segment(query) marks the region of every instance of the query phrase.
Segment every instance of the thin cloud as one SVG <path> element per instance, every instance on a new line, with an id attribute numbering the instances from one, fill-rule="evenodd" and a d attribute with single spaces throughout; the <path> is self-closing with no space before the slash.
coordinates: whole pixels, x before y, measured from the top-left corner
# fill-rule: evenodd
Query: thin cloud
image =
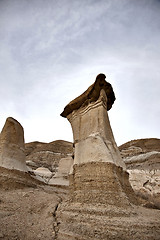
<path id="1" fill-rule="evenodd" d="M 109 113 L 116 140 L 119 144 L 135 138 L 150 137 L 159 137 L 159 127 L 160 113 L 158 109 L 160 101 L 159 92 L 160 82 L 159 84 L 160 74 L 159 68 L 160 62 L 160 49 L 159 45 L 160 39 L 160 2 L 155 0 L 145 0 L 139 1 L 125 0 L 119 1 L 113 0 L 107 1 L 103 0 L 99 1 L 72 1 L 35 0 L 29 1 L 8 0 L 0 2 L 0 34 L 1 38 L 0 49 L 0 79 L 1 86 L 0 91 L 1 109 L 0 114 L 1 118 L 0 125 L 3 126 L 5 117 L 12 116 L 22 123 L 25 128 L 26 141 L 38 140 L 49 141 L 56 139 L 72 139 L 72 132 L 69 124 L 65 119 L 61 119 L 59 115 L 67 103 L 80 94 L 92 83 L 98 73 L 104 72 L 114 88 L 117 99 L 112 109 Z M 50 134 L 52 128 L 54 134 Z"/>

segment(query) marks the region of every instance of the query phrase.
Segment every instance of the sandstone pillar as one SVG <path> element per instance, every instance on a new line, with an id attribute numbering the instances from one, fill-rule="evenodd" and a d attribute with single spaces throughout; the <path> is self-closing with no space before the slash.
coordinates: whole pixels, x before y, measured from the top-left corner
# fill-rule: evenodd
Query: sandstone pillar
<path id="1" fill-rule="evenodd" d="M 110 124 L 107 111 L 107 97 L 104 89 L 101 89 L 99 99 L 95 102 L 91 102 L 86 106 L 74 111 L 70 114 L 67 117 L 72 127 L 74 139 L 75 149 L 74 164 L 78 165 L 83 163 L 94 162 L 109 162 L 121 167 L 125 170 L 125 164 L 122 159 L 116 144 L 114 138 Z"/>
<path id="2" fill-rule="evenodd" d="M 84 202 L 108 204 L 115 204 L 119 205 L 129 204 L 128 198 L 125 193 L 126 191 L 130 192 L 132 191 L 128 180 L 128 173 L 127 175 L 125 164 L 122 159 L 116 144 L 114 138 L 110 124 L 107 111 L 110 110 L 115 99 L 114 93 L 111 85 L 105 81 L 105 74 L 99 74 L 96 79 L 95 83 L 88 88 L 87 91 L 67 105 L 61 115 L 67 118 L 71 124 L 73 132 L 75 149 L 73 167 L 70 173 L 70 192 L 72 201 L 79 202 Z"/>
<path id="3" fill-rule="evenodd" d="M 6 168 L 10 169 L 14 169 L 22 171 L 27 172 L 27 168 L 25 160 L 24 133 L 23 128 L 18 121 L 10 117 L 7 119 L 3 128 L 0 135 L 0 166 Z"/>
<path id="4" fill-rule="evenodd" d="M 137 209 L 137 206 L 138 202 L 129 182 L 129 175 L 125 169 L 125 165 L 119 153 L 110 125 L 107 111 L 111 108 L 115 98 L 111 85 L 105 81 L 105 74 L 98 75 L 94 84 L 92 85 L 80 96 L 67 105 L 61 115 L 67 118 L 71 124 L 73 132 L 75 148 L 73 167 L 70 176 L 70 198 L 59 206 L 57 212 L 57 220 L 60 224 L 57 236 L 58 240 L 72 239 L 81 240 L 96 239 L 94 240 L 119 239 L 123 239 L 128 240 L 141 238 L 143 229 L 144 239 L 157 239 L 153 237 L 153 227 L 152 223 L 147 225 L 143 223 L 144 219 Z M 136 219 L 138 215 L 139 220 Z"/>

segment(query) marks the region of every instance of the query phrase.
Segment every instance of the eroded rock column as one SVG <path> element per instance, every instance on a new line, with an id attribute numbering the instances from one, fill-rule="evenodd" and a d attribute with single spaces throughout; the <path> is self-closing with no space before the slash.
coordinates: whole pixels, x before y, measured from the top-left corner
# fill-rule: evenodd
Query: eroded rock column
<path id="1" fill-rule="evenodd" d="M 75 149 L 74 164 L 78 165 L 83 163 L 94 162 L 107 162 L 112 163 L 125 169 L 125 164 L 122 159 L 120 155 L 119 151 L 116 145 L 110 125 L 107 110 L 107 97 L 104 89 L 101 89 L 99 97 L 97 101 L 89 103 L 88 105 L 77 110 L 75 110 L 70 114 L 67 117 L 72 127 L 74 139 Z"/>
<path id="2" fill-rule="evenodd" d="M 3 128 L 0 135 L 0 166 L 6 168 L 10 169 L 14 169 L 22 171 L 27 172 L 27 168 L 25 160 L 24 141 L 24 132 L 23 128 L 20 123 L 16 120 L 10 117 L 7 119 Z"/>
<path id="3" fill-rule="evenodd" d="M 80 96 L 67 105 L 61 115 L 67 118 L 71 124 L 73 132 L 75 149 L 74 161 L 70 176 L 70 196 L 69 200 L 59 205 L 57 212 L 57 219 L 60 224 L 57 236 L 57 240 L 64 240 L 68 239 L 81 240 L 86 240 L 93 239 L 97 240 L 116 239 L 116 240 L 123 239 L 128 240 L 132 239 L 136 240 L 142 238 L 142 229 L 144 239 L 158 239 L 158 234 L 154 234 L 152 222 L 148 221 L 144 222 L 145 216 L 141 214 L 144 210 L 140 213 L 136 206 L 132 203 L 139 204 L 129 182 L 129 176 L 125 169 L 125 165 L 120 156 L 110 125 L 107 111 L 111 108 L 115 98 L 111 85 L 105 81 L 105 74 L 98 75 L 94 84 L 92 85 Z M 156 230 L 159 231 L 159 224 L 155 222 Z"/>
<path id="4" fill-rule="evenodd" d="M 125 164 L 122 159 L 114 139 L 108 116 L 108 110 L 110 110 L 115 99 L 114 93 L 111 85 L 105 81 L 105 74 L 101 74 L 97 76 L 95 83 L 88 88 L 87 91 L 67 105 L 61 115 L 67 118 L 71 124 L 73 132 L 75 149 L 73 167 L 70 173 L 70 189 L 71 201 L 87 203 L 87 202 L 92 203 L 112 204 L 120 206 L 129 204 L 128 196 L 127 198 L 126 193 L 132 192 L 128 179 L 128 173 L 127 175 Z"/>

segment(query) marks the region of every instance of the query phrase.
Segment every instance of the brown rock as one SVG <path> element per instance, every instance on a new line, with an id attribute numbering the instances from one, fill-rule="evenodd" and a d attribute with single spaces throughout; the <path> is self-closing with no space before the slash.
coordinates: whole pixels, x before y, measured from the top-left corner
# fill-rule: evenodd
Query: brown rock
<path id="1" fill-rule="evenodd" d="M 95 82 L 82 94 L 78 97 L 72 101 L 66 106 L 64 110 L 61 114 L 62 117 L 66 117 L 75 110 L 79 109 L 82 106 L 84 106 L 88 104 L 88 102 L 94 102 L 99 99 L 100 92 L 103 88 L 107 96 L 108 101 L 107 106 L 107 108 L 108 112 L 111 108 L 115 100 L 115 97 L 111 84 L 105 81 L 106 76 L 103 74 L 99 74 L 96 78 Z"/>
<path id="2" fill-rule="evenodd" d="M 120 147 L 119 145 L 119 150 L 121 151 L 129 148 L 130 147 L 137 147 L 141 148 L 143 152 L 158 151 L 160 151 L 160 139 L 154 138 L 149 138 L 147 139 L 141 139 L 133 140 L 123 144 Z"/>

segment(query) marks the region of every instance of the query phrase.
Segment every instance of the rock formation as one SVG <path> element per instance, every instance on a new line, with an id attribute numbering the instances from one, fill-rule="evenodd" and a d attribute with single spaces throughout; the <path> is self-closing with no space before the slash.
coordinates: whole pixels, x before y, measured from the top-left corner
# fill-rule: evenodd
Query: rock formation
<path id="1" fill-rule="evenodd" d="M 114 94 L 113 90 L 110 84 L 105 81 L 105 74 L 101 74 L 97 76 L 95 83 L 84 94 L 74 100 L 65 107 L 64 111 L 61 115 L 66 116 L 71 124 L 73 132 L 75 150 L 74 151 L 74 161 L 70 176 L 70 181 L 71 197 L 73 201 L 80 202 L 96 202 L 117 204 L 119 205 L 124 204 L 128 204 L 128 197 L 125 197 L 124 190 L 126 187 L 132 191 L 130 187 L 129 188 L 128 176 L 125 170 L 126 168 L 114 139 L 109 120 L 107 111 L 111 108 L 115 98 L 113 98 Z M 69 114 L 65 115 L 66 109 L 70 109 Z M 109 108 L 107 107 L 108 99 L 110 99 L 109 102 Z M 104 190 L 109 192 L 106 195 Z M 88 98 L 85 97 L 88 92 Z M 79 100 L 81 104 L 78 104 Z"/>
<path id="2" fill-rule="evenodd" d="M 96 79 L 95 83 L 83 94 L 67 105 L 61 115 L 67 118 L 71 124 L 73 132 L 75 149 L 73 167 L 70 173 L 70 195 L 69 200 L 60 206 L 57 213 L 57 218 L 60 223 L 60 226 L 57 239 L 61 240 L 66 239 L 123 239 L 127 240 L 132 239 L 139 239 L 143 233 L 143 239 L 158 239 L 160 223 L 152 214 L 152 220 L 148 219 L 149 210 L 144 210 L 142 207 L 134 206 L 139 204 L 137 199 L 129 183 L 129 175 L 126 171 L 125 163 L 123 162 L 116 144 L 114 138 L 110 125 L 107 112 L 110 108 L 113 103 L 109 102 L 110 107 L 107 107 L 107 99 L 112 99 L 109 95 L 113 96 L 113 91 L 111 87 L 107 89 L 104 75 L 100 74 Z"/>
<path id="3" fill-rule="evenodd" d="M 58 171 L 50 180 L 48 183 L 48 184 L 55 185 L 63 185 L 68 186 L 69 184 L 69 174 L 71 167 L 73 164 L 73 158 L 71 157 L 65 157 L 67 158 L 62 158 L 59 162 Z"/>
<path id="4" fill-rule="evenodd" d="M 125 165 L 121 158 L 120 154 L 117 148 L 110 125 L 107 112 L 112 106 L 115 99 L 113 90 L 110 84 L 105 81 L 105 75 L 101 74 L 98 75 L 94 84 L 85 92 L 66 106 L 62 114 L 61 115 L 67 118 L 71 124 L 73 132 L 74 141 L 75 149 L 74 164 L 80 164 L 90 162 L 110 162 L 122 167 L 125 170 Z M 108 100 L 109 102 L 109 109 L 108 106 Z M 67 115 L 68 111 L 70 113 Z"/>
<path id="5" fill-rule="evenodd" d="M 27 168 L 25 160 L 24 141 L 24 133 L 23 128 L 18 121 L 10 117 L 8 118 L 7 118 L 6 122 L 1 132 L 0 137 L 0 166 L 6 168 L 10 169 L 14 169 L 22 171 L 27 172 Z"/>
<path id="6" fill-rule="evenodd" d="M 115 100 L 115 97 L 111 84 L 105 81 L 106 76 L 103 74 L 99 74 L 97 77 L 95 82 L 82 94 L 78 97 L 72 101 L 65 107 L 63 112 L 61 114 L 62 117 L 66 117 L 75 110 L 76 110 L 83 106 L 88 105 L 88 103 L 93 102 L 95 102 L 99 97 L 101 89 L 103 88 L 107 96 L 107 110 L 109 111 L 111 108 Z"/>
<path id="7" fill-rule="evenodd" d="M 48 143 L 39 142 L 35 142 L 27 143 L 25 145 L 26 161 L 28 166 L 35 170 L 39 167 L 43 167 L 48 168 L 54 175 L 58 170 L 58 168 L 60 159 L 64 158 L 69 157 L 72 155 L 73 149 L 73 144 L 70 142 L 59 140 Z"/>
<path id="8" fill-rule="evenodd" d="M 53 174 L 48 168 L 42 167 L 40 167 L 33 171 L 33 173 L 34 173 L 36 177 L 35 178 L 41 181 L 43 181 L 48 184 L 49 180 L 52 178 Z"/>
<path id="9" fill-rule="evenodd" d="M 130 148 L 135 148 L 133 147 L 141 149 L 141 151 L 145 153 L 146 152 L 156 151 L 160 151 L 160 139 L 154 138 L 147 138 L 149 139 L 145 138 L 147 139 L 142 139 L 132 140 L 119 146 L 119 150 L 122 151 L 124 151 Z M 134 156 L 134 153 L 133 154 Z"/>
<path id="10" fill-rule="evenodd" d="M 68 174 L 73 161 L 71 157 L 72 153 L 72 143 L 61 141 L 55 141 L 50 143 L 45 143 L 35 142 L 26 144 L 27 164 L 32 168 L 28 173 L 11 168 L 12 169 L 5 168 L 0 166 L 0 238 L 5 240 L 24 239 L 28 240 L 32 239 L 39 240 L 49 239 L 64 240 L 107 240 L 132 240 L 142 239 L 147 240 L 159 240 L 160 232 L 160 211 L 152 208 L 158 205 L 149 205 L 150 209 L 135 205 L 137 201 L 128 182 L 128 174 L 125 170 L 125 166 L 120 167 L 121 163 L 124 164 L 122 160 L 119 156 L 118 149 L 111 149 L 116 147 L 115 141 L 111 142 L 110 147 L 107 151 L 108 155 L 100 154 L 100 150 L 103 150 L 104 145 L 100 144 L 97 155 L 102 157 L 98 162 L 93 155 L 94 162 L 91 158 L 91 150 L 87 156 L 87 163 L 82 157 L 80 162 L 75 158 L 76 162 L 72 169 L 70 179 L 70 192 L 68 195 L 68 187 L 64 186 L 68 181 Z M 137 194 L 141 190 L 150 192 L 150 196 L 156 201 L 158 200 L 159 175 L 158 174 L 159 166 L 160 139 L 144 139 L 132 141 L 119 147 L 123 158 L 130 173 L 130 181 Z M 19 123 L 11 118 L 8 126 L 1 136 L 0 149 L 3 156 L 7 156 L 6 151 L 12 152 L 10 159 L 12 165 L 19 148 L 25 149 L 19 137 L 15 138 L 19 128 Z M 53 174 L 55 176 L 50 180 L 57 181 L 58 184 L 50 185 L 45 184 Z M 118 157 L 118 161 L 113 158 L 110 152 Z M 23 136 L 22 127 L 19 135 Z M 75 150 L 80 149 L 75 143 Z M 107 138 L 111 141 L 113 134 Z M 79 108 L 88 107 L 86 105 Z M 34 176 L 34 172 L 39 175 Z M 106 141 L 105 136 L 102 140 Z"/>
<path id="11" fill-rule="evenodd" d="M 120 146 L 119 149 L 121 150 L 121 154 L 126 164 L 128 172 L 130 177 L 129 178 L 131 184 L 134 190 L 137 195 L 143 198 L 148 202 L 147 205 L 151 207 L 156 207 L 160 209 L 160 139 L 150 138 L 152 139 L 142 139 L 131 141 Z"/>

